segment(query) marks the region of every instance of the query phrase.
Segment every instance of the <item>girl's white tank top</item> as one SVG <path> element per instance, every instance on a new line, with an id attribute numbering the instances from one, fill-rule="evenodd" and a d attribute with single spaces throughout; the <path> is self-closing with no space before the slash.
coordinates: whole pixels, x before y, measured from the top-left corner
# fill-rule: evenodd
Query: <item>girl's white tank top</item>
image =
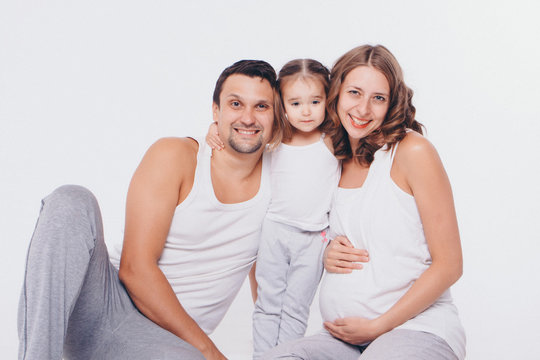
<path id="1" fill-rule="evenodd" d="M 267 217 L 271 220 L 307 231 L 319 231 L 325 229 L 328 225 L 328 214 L 330 210 L 333 194 L 339 181 L 340 171 L 339 162 L 330 151 L 324 142 L 324 134 L 317 142 L 302 146 L 293 146 L 281 143 L 271 154 L 272 158 L 271 167 L 271 181 L 272 197 Z"/>
<path id="2" fill-rule="evenodd" d="M 325 273 L 320 290 L 320 309 L 324 321 L 333 321 L 338 318 L 357 316 L 371 319 L 380 316 L 399 300 L 432 262 L 424 234 L 423 228 L 414 197 L 405 192 L 394 183 L 389 175 L 397 145 L 392 151 L 386 151 L 386 147 L 378 150 L 362 187 L 353 189 L 338 188 L 330 215 L 330 238 L 345 234 L 355 247 L 367 249 L 370 255 L 370 261 L 364 264 L 364 268 L 348 274 Z M 465 354 L 465 334 L 448 289 L 438 300 L 422 313 L 403 324 L 399 328 L 423 331 L 435 334 L 445 340 L 461 360 Z"/>

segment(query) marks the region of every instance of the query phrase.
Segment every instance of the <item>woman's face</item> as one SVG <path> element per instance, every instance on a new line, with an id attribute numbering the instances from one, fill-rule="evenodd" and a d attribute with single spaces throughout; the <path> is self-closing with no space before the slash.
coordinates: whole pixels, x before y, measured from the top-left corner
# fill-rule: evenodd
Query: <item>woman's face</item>
<path id="1" fill-rule="evenodd" d="M 380 127 L 386 115 L 389 105 L 389 97 L 390 91 L 388 82 L 385 77 L 381 72 L 370 66 L 359 66 L 350 71 L 342 83 L 339 94 L 339 98 L 337 106 L 337 112 L 342 124 L 347 132 L 352 146 L 354 147 L 358 141 Z"/>

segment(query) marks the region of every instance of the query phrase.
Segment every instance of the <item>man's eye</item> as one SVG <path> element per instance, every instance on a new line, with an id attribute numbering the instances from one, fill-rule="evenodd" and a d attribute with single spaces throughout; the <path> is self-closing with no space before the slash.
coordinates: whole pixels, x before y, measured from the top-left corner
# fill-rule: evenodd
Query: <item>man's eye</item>
<path id="1" fill-rule="evenodd" d="M 231 104 L 231 106 L 236 107 L 240 106 L 240 102 L 236 101 L 232 101 Z"/>

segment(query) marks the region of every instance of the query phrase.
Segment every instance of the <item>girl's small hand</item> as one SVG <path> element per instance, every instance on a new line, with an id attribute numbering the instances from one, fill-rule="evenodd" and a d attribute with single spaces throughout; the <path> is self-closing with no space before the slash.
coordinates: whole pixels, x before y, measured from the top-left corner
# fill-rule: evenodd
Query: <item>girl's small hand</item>
<path id="1" fill-rule="evenodd" d="M 324 266 L 327 271 L 333 273 L 350 273 L 355 269 L 362 269 L 363 265 L 358 262 L 369 262 L 369 255 L 366 249 L 356 249 L 348 239 L 344 236 L 336 236 L 329 244 L 325 250 L 324 255 Z"/>
<path id="2" fill-rule="evenodd" d="M 217 125 L 214 121 L 210 126 L 208 132 L 206 136 L 206 141 L 208 145 L 210 145 L 211 148 L 215 150 L 221 150 L 224 148 L 224 144 L 219 136 L 217 128 Z"/>
<path id="3" fill-rule="evenodd" d="M 324 322 L 325 329 L 333 336 L 348 343 L 355 345 L 360 345 L 372 341 L 385 332 L 381 327 L 377 319 L 371 320 L 359 317 L 349 317 L 347 318 L 338 319 L 333 322 Z"/>

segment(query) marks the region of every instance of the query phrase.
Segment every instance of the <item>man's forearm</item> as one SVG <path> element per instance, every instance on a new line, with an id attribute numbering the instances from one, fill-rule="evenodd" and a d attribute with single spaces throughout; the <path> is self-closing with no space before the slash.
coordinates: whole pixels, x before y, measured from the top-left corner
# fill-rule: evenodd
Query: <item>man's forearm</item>
<path id="1" fill-rule="evenodd" d="M 148 318 L 158 325 L 174 334 L 192 345 L 204 354 L 216 352 L 217 349 L 211 340 L 185 310 L 180 303 L 166 278 L 160 269 L 156 265 L 129 271 L 121 267 L 120 277 L 136 307 Z"/>

